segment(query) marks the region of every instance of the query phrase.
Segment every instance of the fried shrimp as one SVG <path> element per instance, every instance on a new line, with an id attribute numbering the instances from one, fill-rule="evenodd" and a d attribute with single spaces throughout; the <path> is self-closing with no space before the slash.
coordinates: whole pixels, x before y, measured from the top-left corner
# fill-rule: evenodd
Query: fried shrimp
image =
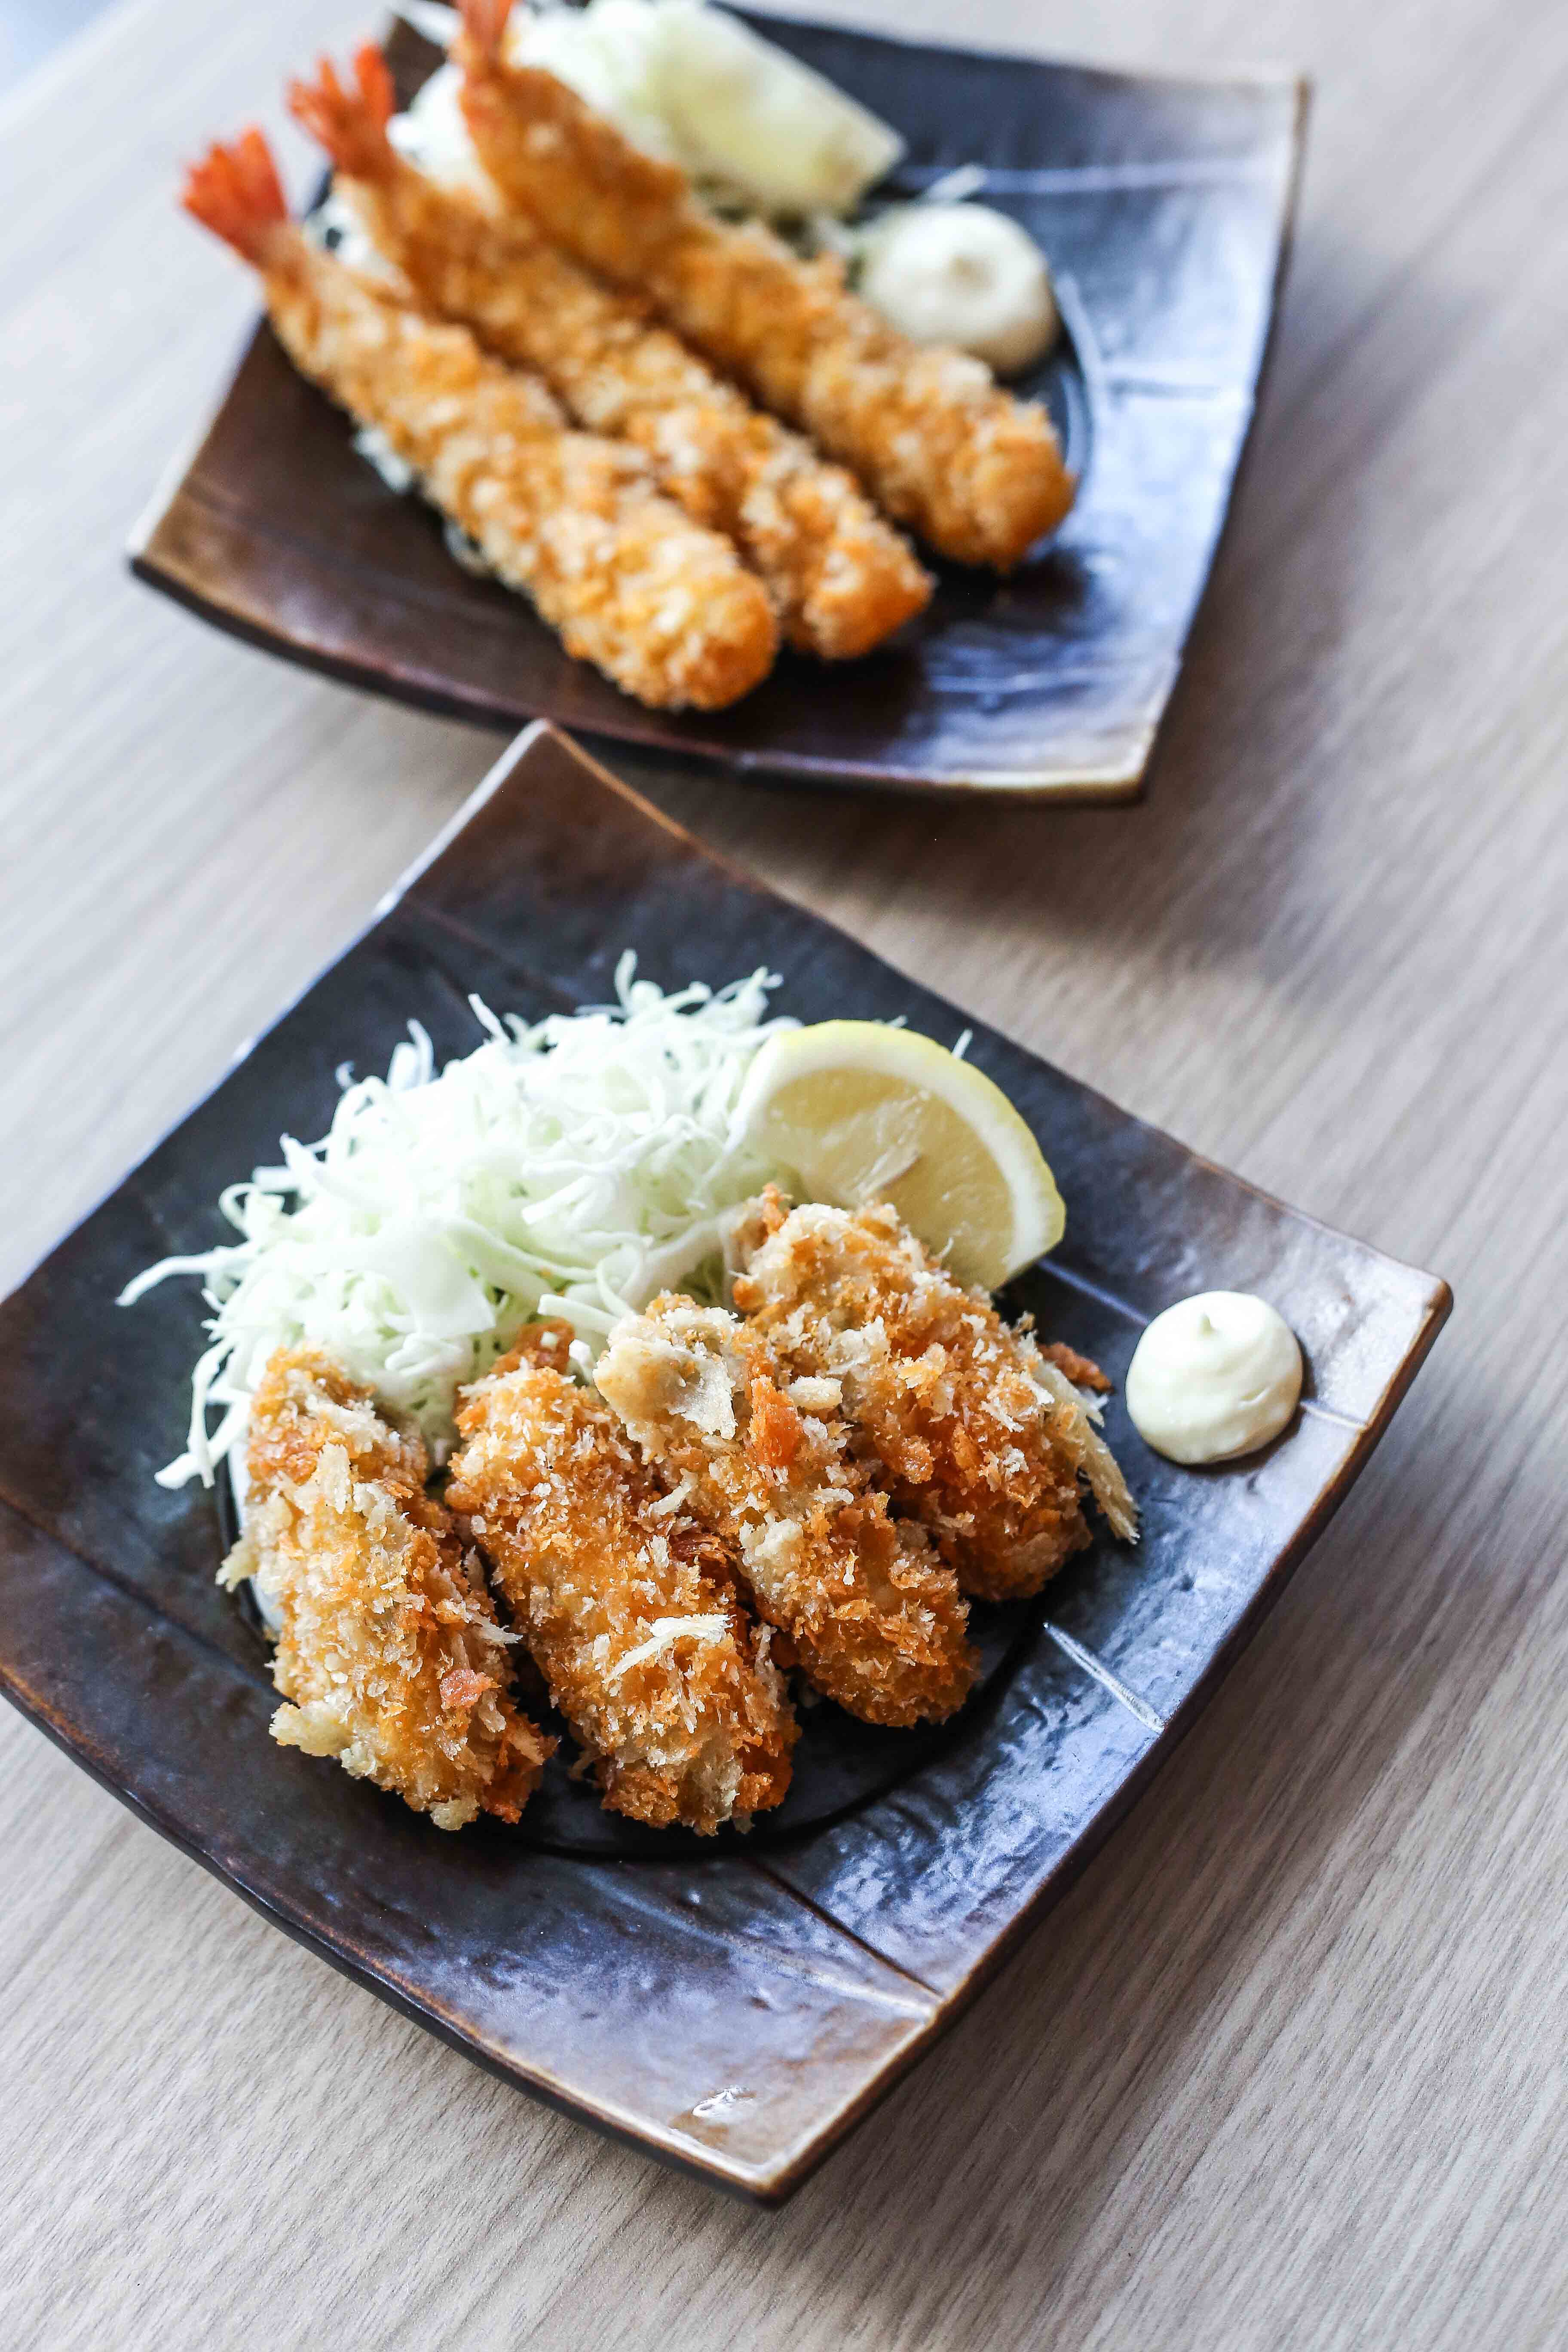
<path id="1" fill-rule="evenodd" d="M 763 1339 L 726 1313 L 668 1295 L 616 1325 L 595 1373 L 598 1387 L 637 1445 L 678 1484 L 694 1512 L 733 1545 L 760 1612 L 786 1635 L 810 1680 L 855 1717 L 887 1727 L 945 1717 L 963 1702 L 978 1665 L 966 1640 L 967 1612 L 952 1573 L 934 1552 L 923 1529 L 890 1516 L 887 1498 L 850 1453 L 847 1432 L 816 1381 L 790 1382 Z"/>
<path id="2" fill-rule="evenodd" d="M 762 224 L 724 224 L 700 205 L 680 168 L 644 153 L 547 70 L 507 63 L 500 53 L 507 0 L 465 0 L 458 55 L 464 68 L 463 109 L 479 159 L 509 204 L 531 216 L 576 259 L 616 284 L 644 291 L 684 337 L 860 476 L 889 514 L 955 561 L 1008 571 L 1069 511 L 1075 488 L 1045 410 L 1000 390 L 983 363 L 950 348 L 915 345 L 848 291 L 837 256 L 803 261 Z"/>
<path id="3" fill-rule="evenodd" d="M 900 535 L 877 513 L 850 475 L 750 403 L 660 326 L 647 323 L 641 305 L 605 288 L 546 240 L 530 220 L 428 178 L 393 148 L 385 130 L 395 99 L 383 56 L 369 44 L 356 53 L 353 88 L 323 58 L 313 82 L 290 85 L 290 110 L 331 154 L 345 194 L 374 243 L 432 310 L 470 326 L 483 346 L 506 362 L 537 370 L 576 422 L 594 432 L 629 439 L 645 452 L 661 488 L 697 522 L 731 537 L 769 590 L 790 643 L 828 660 L 861 656 L 926 606 L 933 584 Z"/>
<path id="4" fill-rule="evenodd" d="M 770 1629 L 756 1626 L 739 1604 L 727 1552 L 635 1452 L 608 1408 L 564 1372 L 570 1326 L 540 1326 L 490 1375 L 467 1391 L 458 1421 L 464 1439 L 446 1495 L 480 1546 L 556 1704 L 589 1757 L 606 1807 L 659 1828 L 679 1822 L 703 1834 L 783 1801 L 797 1726 L 783 1679 L 769 1657 Z"/>
<path id="5" fill-rule="evenodd" d="M 724 537 L 699 527 L 655 488 L 645 459 L 626 445 L 570 430 L 542 383 L 485 356 L 467 329 L 433 320 L 309 242 L 291 221 L 263 134 L 251 129 L 229 147 L 216 146 L 187 176 L 184 206 L 261 272 L 272 324 L 297 366 L 362 423 L 377 427 L 416 473 L 431 501 L 471 536 L 498 576 L 529 595 L 573 654 L 590 660 L 627 692 L 653 707 L 719 709 L 743 695 L 768 672 L 777 647 L 777 627 L 764 591 Z"/>
<path id="6" fill-rule="evenodd" d="M 426 1454 L 418 1437 L 400 1435 L 377 1413 L 370 1396 L 320 1354 L 302 1349 L 274 1355 L 250 1406 L 247 1528 L 219 1573 L 229 1587 L 255 1574 L 280 1622 L 272 1675 L 286 1702 L 272 1717 L 272 1737 L 314 1756 L 335 1757 L 352 1776 L 367 1777 L 445 1829 L 458 1829 L 484 1811 L 515 1822 L 553 1746 L 512 1704 L 507 1643 L 472 1555 L 466 1555 L 447 1512 L 426 1494 Z"/>
<path id="7" fill-rule="evenodd" d="M 984 1291 L 963 1288 L 931 1258 L 889 1205 L 853 1212 L 811 1203 L 788 1213 L 772 1187 L 737 1231 L 735 1302 L 793 1376 L 823 1382 L 874 1450 L 900 1505 L 926 1523 L 967 1594 L 1004 1600 L 1034 1593 L 1090 1538 L 1083 1507 L 1086 1486 L 1119 1537 L 1136 1537 L 1137 1513 L 1117 1465 L 1068 1376 L 1027 1331 L 1006 1326 Z"/>

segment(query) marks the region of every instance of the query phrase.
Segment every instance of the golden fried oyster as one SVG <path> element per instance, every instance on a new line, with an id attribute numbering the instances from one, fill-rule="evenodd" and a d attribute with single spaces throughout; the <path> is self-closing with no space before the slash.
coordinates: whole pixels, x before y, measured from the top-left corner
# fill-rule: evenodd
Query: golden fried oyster
<path id="1" fill-rule="evenodd" d="M 850 1713 L 877 1725 L 901 1726 L 945 1717 L 962 1704 L 974 1682 L 978 1663 L 966 1640 L 967 1612 L 955 1581 L 921 1527 L 890 1516 L 888 1498 L 851 1452 L 848 1432 L 821 1381 L 791 1381 L 763 1337 L 725 1312 L 668 1295 L 617 1325 L 595 1370 L 597 1386 L 644 1454 L 679 1484 L 693 1511 L 733 1545 L 759 1612 L 786 1635 L 810 1681 Z"/>
<path id="2" fill-rule="evenodd" d="M 823 1381 L 873 1450 L 900 1504 L 928 1526 L 967 1594 L 1004 1600 L 1034 1593 L 1090 1538 L 1083 1500 L 1091 1492 L 1118 1536 L 1135 1537 L 1137 1514 L 1118 1466 L 1061 1364 L 1026 1331 L 1005 1325 L 984 1291 L 963 1288 L 932 1260 L 888 1204 L 854 1212 L 812 1203 L 788 1213 L 772 1187 L 737 1231 L 735 1302 L 793 1378 Z M 1073 1356 L 1072 1368 L 1100 1381 L 1096 1368 Z"/>
<path id="3" fill-rule="evenodd" d="M 607 1407 L 565 1373 L 568 1326 L 539 1326 L 493 1373 L 466 1391 L 458 1421 L 464 1439 L 446 1494 L 491 1562 L 498 1583 L 559 1708 L 585 1750 L 607 1808 L 660 1828 L 678 1822 L 703 1833 L 780 1802 L 788 1789 L 796 1726 L 783 1680 L 769 1658 L 770 1633 L 740 1607 L 726 1551 L 638 1456 Z"/>
<path id="4" fill-rule="evenodd" d="M 459 1828 L 484 1811 L 515 1822 L 553 1746 L 512 1704 L 508 1644 L 474 1558 L 458 1540 L 449 1514 L 426 1493 L 426 1460 L 420 1439 L 391 1429 L 363 1390 L 322 1355 L 303 1348 L 274 1356 L 250 1405 L 246 1530 L 219 1573 L 229 1587 L 255 1575 L 279 1622 L 272 1676 L 286 1701 L 271 1720 L 278 1742 L 337 1760 L 353 1776 L 369 1778 L 446 1830 Z"/>

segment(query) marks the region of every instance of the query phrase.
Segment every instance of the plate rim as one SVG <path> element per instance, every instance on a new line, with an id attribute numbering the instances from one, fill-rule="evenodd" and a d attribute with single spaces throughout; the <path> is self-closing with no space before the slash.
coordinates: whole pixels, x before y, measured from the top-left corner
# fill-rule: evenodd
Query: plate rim
<path id="1" fill-rule="evenodd" d="M 1345 1454 L 1317 1492 L 1268 1570 L 1189 1688 L 1069 1844 L 959 1977 L 943 1989 L 928 1985 L 889 1954 L 868 1947 L 878 1962 L 925 1997 L 926 2015 L 914 2030 L 766 2160 L 747 2161 L 560 2080 L 546 2060 L 529 2060 L 488 2040 L 483 2028 L 447 2011 L 348 1942 L 335 1944 L 254 1884 L 247 1860 L 203 1849 L 174 1811 L 138 1790 L 93 1753 L 89 1725 L 69 1720 L 17 1683 L 6 1654 L 0 1650 L 0 1694 L 132 1811 L 297 1942 L 497 2077 L 658 2160 L 768 2208 L 784 2203 L 960 2018 L 1029 1934 L 1073 1885 L 1191 1730 L 1365 1468 L 1453 1307 L 1448 1282 L 1289 1204 L 1172 1137 L 1185 1157 L 1302 1226 L 1355 1246 L 1422 1287 L 1410 1308 L 1420 1319 Z M 216 1076 L 16 1283 L 19 1290 L 60 1245 L 86 1226 L 174 1134 L 220 1089 L 270 1033 L 379 927 L 524 763 L 545 746 L 584 766 L 603 786 L 726 879 L 790 907 L 763 877 L 703 842 L 625 782 L 564 730 L 542 718 L 524 727 L 354 932 L 280 1003 L 271 1020 L 243 1042 Z M 0 1496 L 0 1516 L 91 1573 L 94 1565 L 6 1496 Z M 1113 1104 L 1117 1116 L 1158 1137 L 1169 1133 Z M 805 908 L 811 920 L 848 938 L 831 919 Z M 1076 1077 L 1071 1084 L 1102 1104 L 1110 1099 Z"/>
<path id="2" fill-rule="evenodd" d="M 1299 217 L 1313 84 L 1310 75 L 1288 66 L 1258 65 L 1194 76 L 974 47 L 809 16 L 782 16 L 753 8 L 737 12 L 758 26 L 847 37 L 873 47 L 955 58 L 1033 73 L 1064 70 L 1110 88 L 1194 95 L 1235 90 L 1290 97 L 1288 161 L 1279 193 L 1263 334 L 1245 392 L 1245 421 L 1194 599 L 1152 716 L 1126 722 L 1131 742 L 1123 756 L 1060 763 L 1048 770 L 971 768 L 937 773 L 891 756 L 875 760 L 713 741 L 680 732 L 685 713 L 668 713 L 667 732 L 654 736 L 635 711 L 596 713 L 585 734 L 653 758 L 689 758 L 746 781 L 773 778 L 805 788 L 874 793 L 953 803 L 978 799 L 1012 806 L 1137 806 L 1145 797 L 1156 750 L 1230 530 L 1278 341 L 1283 296 Z M 254 315 L 228 372 L 163 473 L 127 536 L 123 551 L 131 575 L 227 635 L 285 662 L 385 700 L 509 736 L 520 726 L 517 708 L 407 667 L 331 652 L 247 612 L 227 585 L 199 584 L 177 549 L 174 521 L 186 499 L 221 529 L 253 530 L 254 517 L 223 510 L 192 478 L 267 321 L 264 310 Z"/>

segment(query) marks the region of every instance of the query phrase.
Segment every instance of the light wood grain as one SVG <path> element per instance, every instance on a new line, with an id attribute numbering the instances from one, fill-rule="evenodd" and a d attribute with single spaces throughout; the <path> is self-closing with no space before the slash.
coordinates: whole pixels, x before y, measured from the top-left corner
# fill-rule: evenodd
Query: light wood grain
<path id="1" fill-rule="evenodd" d="M 946 992 L 1269 1188 L 1452 1278 L 1459 1307 L 1375 1465 L 1202 1725 L 1070 1898 L 942 2049 L 784 2213 L 750 2213 L 522 2103 L 293 1948 L 126 1815 L 15 1717 L 0 1721 L 0 2309 L 16 2347 L 1549 2347 L 1568 2335 L 1563 1924 L 1568 1881 L 1563 1463 L 1568 695 L 1566 15 L 1539 0 L 1372 10 L 1346 0 L 971 1 L 856 0 L 860 21 L 1180 70 L 1282 60 L 1319 79 L 1303 220 L 1274 372 L 1237 511 L 1143 810 L 993 815 L 768 791 L 617 761 L 669 809 Z M 281 71 L 361 21 L 336 4 L 140 0 L 92 31 L 0 112 L 3 833 L 0 866 L 0 1285 L 19 1275 L 344 940 L 489 761 L 490 740 L 362 700 L 217 638 L 125 578 L 120 544 L 243 329 L 249 289 L 170 207 L 175 160 L 274 100 Z"/>

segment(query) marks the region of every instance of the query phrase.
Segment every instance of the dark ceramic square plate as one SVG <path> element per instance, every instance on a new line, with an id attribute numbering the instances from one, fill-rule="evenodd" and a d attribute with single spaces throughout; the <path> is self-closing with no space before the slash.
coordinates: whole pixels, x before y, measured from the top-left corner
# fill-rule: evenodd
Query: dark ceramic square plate
<path id="1" fill-rule="evenodd" d="M 1303 86 L 1287 78 L 1204 84 L 1137 78 L 890 41 L 823 26 L 759 17 L 770 36 L 877 109 L 906 135 L 910 152 L 894 184 L 910 194 L 962 162 L 989 167 L 987 198 L 1023 220 L 1054 262 L 1068 333 L 1028 390 L 1047 399 L 1084 484 L 1076 510 L 1058 540 L 1007 583 L 948 567 L 930 614 L 869 660 L 830 670 L 786 654 L 767 683 L 730 713 L 650 714 L 565 653 L 520 599 L 457 568 L 428 508 L 394 496 L 352 448 L 348 422 L 294 373 L 264 324 L 257 331 L 215 420 L 176 487 L 139 528 L 131 553 L 135 571 L 222 627 L 326 672 L 422 706 L 511 730 L 530 717 L 756 771 L 872 785 L 1095 801 L 1136 794 L 1205 583 L 1250 420 L 1294 202 L 1304 122 Z M 401 26 L 388 47 L 406 95 L 440 54 Z"/>
<path id="2" fill-rule="evenodd" d="M 605 999 L 624 946 L 662 983 L 725 980 L 764 961 L 784 976 L 779 1003 L 805 1018 L 900 1016 L 946 1042 L 964 1017 L 825 924 L 718 862 L 544 726 L 521 739 L 364 937 L 248 1053 L 234 1071 L 0 1309 L 0 1687 L 112 1790 L 300 1940 L 498 2073 L 666 2158 L 766 2200 L 784 2198 L 945 2027 L 1080 1867 L 1173 1747 L 1363 1465 L 1448 1309 L 1446 1286 L 1279 1206 L 994 1034 L 980 1030 L 973 1048 L 1041 1136 L 1070 1208 L 1068 1241 L 1010 1301 L 1121 1378 L 1142 1321 L 1175 1297 L 1209 1286 L 1257 1289 L 1277 1301 L 1305 1345 L 1310 1398 L 1294 1429 L 1260 1459 L 1202 1475 L 1173 1470 L 1140 1445 L 1113 1398 L 1108 1425 L 1145 1512 L 1140 1548 L 1099 1544 L 1032 1607 L 976 1612 L 986 1683 L 955 1723 L 931 1734 L 874 1733 L 822 1706 L 809 1714 L 789 1804 L 745 1839 L 663 1839 L 603 1815 L 558 1763 L 515 1832 L 482 1825 L 449 1838 L 369 1787 L 268 1739 L 273 1696 L 259 1636 L 213 1580 L 225 1543 L 212 1497 L 157 1487 L 153 1473 L 180 1444 L 201 1310 L 191 1286 L 170 1285 L 120 1316 L 110 1304 L 127 1277 L 158 1255 L 211 1245 L 219 1186 L 275 1156 L 278 1135 L 323 1130 L 342 1062 L 379 1068 L 413 1014 L 446 1055 L 476 1042 L 467 992 L 531 1015 Z"/>

